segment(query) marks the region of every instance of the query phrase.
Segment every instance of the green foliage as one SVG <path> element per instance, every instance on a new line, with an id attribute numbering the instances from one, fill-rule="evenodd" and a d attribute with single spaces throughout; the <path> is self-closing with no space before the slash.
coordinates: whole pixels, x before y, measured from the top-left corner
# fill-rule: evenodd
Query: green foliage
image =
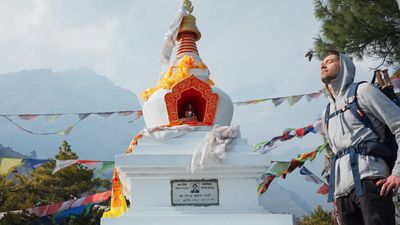
<path id="1" fill-rule="evenodd" d="M 29 224 L 33 224 L 35 223 L 37 218 L 34 216 L 29 215 L 27 211 L 23 212 L 17 213 L 9 213 L 4 216 L 0 221 L 0 225 L 14 225 Z"/>
<path id="2" fill-rule="evenodd" d="M 8 179 L 4 176 L 0 176 L 0 212 L 19 210 L 23 210 L 28 208 L 52 204 L 86 196 L 92 194 L 111 189 L 111 185 L 110 181 L 105 179 L 95 178 L 93 170 L 79 164 L 72 165 L 59 171 L 52 175 L 52 172 L 55 166 L 55 161 L 50 161 L 33 170 L 29 175 L 16 174 L 12 179 Z M 16 224 L 33 224 L 35 218 L 25 214 L 6 214 L 9 215 L 0 220 L 0 224 L 14 224 L 10 221 L 22 221 Z M 59 151 L 55 157 L 60 160 L 78 159 L 77 155 L 71 148 L 68 142 L 64 141 L 59 149 Z M 94 207 L 96 210 L 88 214 L 87 218 L 75 218 L 67 224 L 98 224 L 99 220 L 98 213 L 98 207 Z M 22 222 L 29 219 L 32 222 Z M 19 220 L 14 218 L 19 216 Z M 94 219 L 95 221 L 89 222 Z"/>
<path id="3" fill-rule="evenodd" d="M 328 50 L 334 49 L 354 56 L 360 59 L 364 56 L 368 56 L 373 58 L 382 60 L 383 63 L 389 66 L 393 65 L 398 68 L 400 67 L 400 11 L 395 0 L 368 0 L 364 1 L 356 0 L 314 0 L 315 16 L 318 20 L 322 22 L 321 34 L 315 40 L 315 52 L 319 58 L 323 58 Z"/>
<path id="4" fill-rule="evenodd" d="M 58 160 L 69 160 L 78 159 L 78 157 L 76 153 L 71 149 L 71 147 L 68 142 L 64 140 L 62 144 L 59 148 L 59 150 L 58 154 L 56 154 L 55 158 Z"/>
<path id="5" fill-rule="evenodd" d="M 308 215 L 304 216 L 302 221 L 300 221 L 300 225 L 332 225 L 333 223 L 333 221 L 332 216 L 330 212 L 326 211 L 320 205 L 318 206 L 313 211 L 310 215 Z"/>

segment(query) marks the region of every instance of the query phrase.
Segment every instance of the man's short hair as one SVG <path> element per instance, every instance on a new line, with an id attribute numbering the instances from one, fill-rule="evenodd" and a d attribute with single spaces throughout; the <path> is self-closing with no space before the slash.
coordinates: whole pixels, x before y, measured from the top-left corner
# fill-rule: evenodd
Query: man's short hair
<path id="1" fill-rule="evenodd" d="M 326 57 L 330 55 L 336 55 L 338 59 L 340 58 L 340 54 L 337 50 L 331 49 L 332 50 L 328 50 L 325 56 Z"/>

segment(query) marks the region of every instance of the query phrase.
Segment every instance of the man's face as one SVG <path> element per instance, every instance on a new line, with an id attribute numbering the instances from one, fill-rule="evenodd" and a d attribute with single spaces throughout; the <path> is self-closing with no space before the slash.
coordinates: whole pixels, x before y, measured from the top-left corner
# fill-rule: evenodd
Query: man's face
<path id="1" fill-rule="evenodd" d="M 340 62 L 337 55 L 332 54 L 330 55 L 328 55 L 321 63 L 321 68 L 320 66 L 321 72 L 321 80 L 326 84 L 328 84 L 338 76 L 340 69 Z"/>

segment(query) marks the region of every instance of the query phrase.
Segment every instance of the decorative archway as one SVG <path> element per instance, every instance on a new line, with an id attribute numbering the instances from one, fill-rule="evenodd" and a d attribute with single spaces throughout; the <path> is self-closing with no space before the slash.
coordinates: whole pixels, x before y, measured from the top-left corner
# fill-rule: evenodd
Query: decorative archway
<path id="1" fill-rule="evenodd" d="M 198 126 L 210 126 L 214 124 L 214 121 L 219 98 L 218 94 L 212 92 L 210 85 L 204 82 L 193 75 L 192 75 L 178 83 L 172 88 L 172 92 L 165 95 L 165 100 L 167 108 L 170 123 L 175 121 L 182 120 L 186 124 Z M 197 120 L 195 121 L 188 121 L 184 120 L 186 108 L 190 103 L 193 107 L 193 110 Z"/>

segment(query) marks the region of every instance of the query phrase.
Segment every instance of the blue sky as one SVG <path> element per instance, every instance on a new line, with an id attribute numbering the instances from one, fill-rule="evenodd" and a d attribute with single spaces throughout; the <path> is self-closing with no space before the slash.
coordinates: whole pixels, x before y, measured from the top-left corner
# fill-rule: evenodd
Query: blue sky
<path id="1" fill-rule="evenodd" d="M 0 74 L 26 69 L 49 68 L 57 71 L 85 67 L 107 77 L 116 85 L 130 90 L 139 96 L 142 91 L 156 84 L 160 73 L 159 57 L 164 35 L 170 22 L 178 12 L 181 2 L 177 0 L 121 0 L 117 1 L 91 0 L 68 1 L 64 0 L 40 0 L 24 1 L 2 0 L 0 4 Z M 320 28 L 319 22 L 314 18 L 312 1 L 229 0 L 193 0 L 194 12 L 202 37 L 198 44 L 200 56 L 211 71 L 211 77 L 219 87 L 229 94 L 233 101 L 291 95 L 315 92 L 323 87 L 319 79 L 319 60 L 308 62 L 303 55 L 311 48 Z M 269 102 L 256 105 L 236 107 L 233 122 L 241 126 L 242 136 L 248 139 L 251 144 L 279 135 L 285 128 L 296 128 L 304 126 L 316 120 L 328 100 L 324 96 L 308 104 L 304 99 L 290 108 L 286 102 L 276 108 Z M 301 140 L 294 140 L 283 144 L 271 154 L 271 158 L 282 160 L 289 159 L 304 151 L 309 151 L 323 142 L 318 135 L 310 135 Z M 379 64 L 368 60 L 356 63 L 358 80 L 369 80 L 372 72 L 368 68 Z M 290 180 L 282 183 L 288 189 L 296 191 L 299 180 Z M 319 175 L 320 160 L 309 166 Z M 300 189 L 315 188 L 314 184 L 306 185 L 304 180 Z M 323 202 L 321 197 L 314 202 Z"/>

